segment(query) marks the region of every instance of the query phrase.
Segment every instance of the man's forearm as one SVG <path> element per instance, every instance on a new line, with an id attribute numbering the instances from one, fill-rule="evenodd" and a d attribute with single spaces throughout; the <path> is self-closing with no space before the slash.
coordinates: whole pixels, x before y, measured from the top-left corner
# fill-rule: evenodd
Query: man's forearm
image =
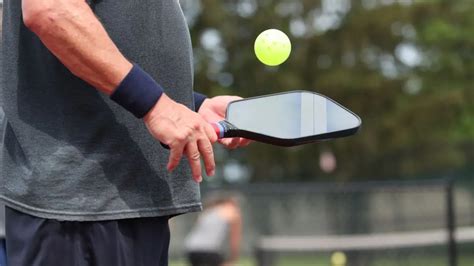
<path id="1" fill-rule="evenodd" d="M 231 262 L 236 262 L 238 259 L 240 250 L 240 246 L 242 230 L 242 223 L 240 215 L 237 215 L 234 219 L 231 224 L 230 233 L 230 258 L 229 258 Z"/>
<path id="2" fill-rule="evenodd" d="M 88 5 L 84 0 L 23 0 L 22 4 L 23 18 L 26 26 L 36 34 L 44 44 L 72 73 L 106 94 L 110 95 L 132 68 L 132 64 L 122 55 Z"/>

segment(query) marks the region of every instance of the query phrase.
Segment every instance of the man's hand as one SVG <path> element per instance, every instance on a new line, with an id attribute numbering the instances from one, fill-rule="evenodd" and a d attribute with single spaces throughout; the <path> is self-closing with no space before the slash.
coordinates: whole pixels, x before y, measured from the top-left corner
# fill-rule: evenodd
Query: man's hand
<path id="1" fill-rule="evenodd" d="M 217 122 L 225 119 L 225 116 L 228 104 L 233 101 L 242 99 L 241 97 L 235 96 L 217 96 L 217 97 L 206 99 L 201 106 L 198 112 L 205 120 L 209 123 Z M 219 140 L 219 142 L 228 148 L 233 149 L 240 147 L 247 146 L 251 141 L 246 139 L 240 138 L 227 138 Z"/>
<path id="2" fill-rule="evenodd" d="M 191 167 L 193 177 L 196 182 L 202 181 L 201 170 L 201 163 L 200 159 L 202 155 L 207 175 L 212 176 L 215 171 L 215 164 L 212 143 L 217 142 L 217 137 L 212 126 L 199 115 L 183 105 L 177 103 L 164 94 L 150 112 L 145 116 L 144 121 L 151 134 L 157 139 L 170 147 L 170 155 L 167 168 L 170 172 L 177 167 L 184 153 L 187 157 Z"/>

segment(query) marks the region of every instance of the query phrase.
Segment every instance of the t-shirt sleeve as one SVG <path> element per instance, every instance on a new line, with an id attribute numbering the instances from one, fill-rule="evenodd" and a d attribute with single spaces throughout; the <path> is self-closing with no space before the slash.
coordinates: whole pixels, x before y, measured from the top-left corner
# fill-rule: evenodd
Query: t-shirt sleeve
<path id="1" fill-rule="evenodd" d="M 195 111 L 198 112 L 205 99 L 207 99 L 207 96 L 203 94 L 195 92 L 194 91 L 193 97 L 194 95 L 194 99 Z"/>

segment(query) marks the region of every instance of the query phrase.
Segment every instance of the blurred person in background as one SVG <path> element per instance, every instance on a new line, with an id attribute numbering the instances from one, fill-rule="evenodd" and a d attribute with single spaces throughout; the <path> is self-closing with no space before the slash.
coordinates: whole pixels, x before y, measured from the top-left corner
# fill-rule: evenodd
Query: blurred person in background
<path id="1" fill-rule="evenodd" d="M 205 202 L 204 212 L 199 217 L 194 227 L 185 240 L 185 248 L 189 261 L 192 266 L 229 266 L 236 265 L 239 256 L 242 228 L 242 221 L 239 203 L 237 197 L 226 193 L 211 195 Z"/>

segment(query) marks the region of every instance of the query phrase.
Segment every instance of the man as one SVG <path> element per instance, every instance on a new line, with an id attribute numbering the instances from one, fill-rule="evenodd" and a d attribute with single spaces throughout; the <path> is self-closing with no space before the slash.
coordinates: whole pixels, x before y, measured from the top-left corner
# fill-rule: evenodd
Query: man
<path id="1" fill-rule="evenodd" d="M 229 195 L 228 191 L 220 193 L 215 193 L 208 197 L 205 203 L 204 210 L 200 215 L 195 225 L 185 240 L 185 248 L 187 252 L 188 259 L 192 266 L 231 266 L 236 265 L 239 257 L 242 227 L 242 218 L 238 200 L 236 196 Z"/>
<path id="2" fill-rule="evenodd" d="M 200 210 L 199 189 L 197 182 L 201 182 L 201 158 L 207 175 L 213 175 L 215 167 L 212 144 L 218 140 L 209 122 L 223 117 L 227 103 L 236 97 L 225 96 L 208 99 L 198 94 L 193 95 L 192 56 L 189 34 L 178 0 L 7 0 L 4 4 L 3 75 L 3 91 L 0 99 L 8 120 L 3 138 L 4 144 L 1 160 L 2 182 L 1 196 L 6 205 L 6 218 L 7 258 L 10 265 L 167 265 L 169 238 L 168 217 Z M 234 139 L 221 142 L 232 148 L 248 144 L 246 140 Z M 194 106 L 199 113 L 190 111 Z M 159 143 L 169 146 L 169 151 Z"/>

